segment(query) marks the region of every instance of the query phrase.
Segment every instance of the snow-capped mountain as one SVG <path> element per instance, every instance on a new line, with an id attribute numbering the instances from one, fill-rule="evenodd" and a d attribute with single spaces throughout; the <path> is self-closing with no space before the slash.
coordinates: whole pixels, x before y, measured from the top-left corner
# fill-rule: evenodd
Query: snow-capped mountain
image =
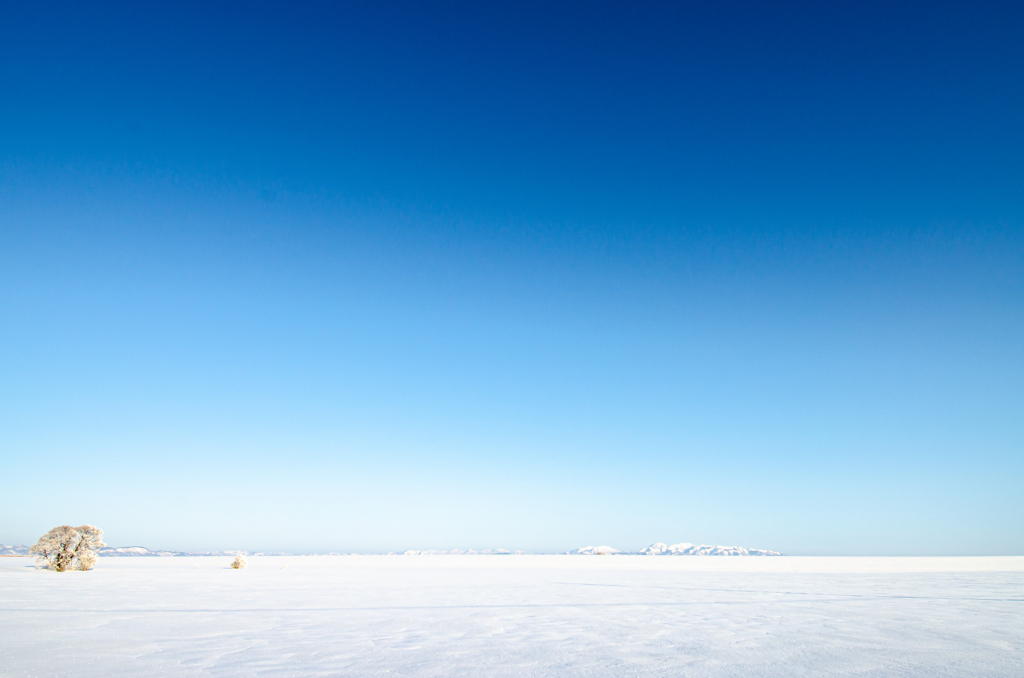
<path id="1" fill-rule="evenodd" d="M 0 543 L 0 555 L 28 555 L 29 551 L 29 547 L 24 545 L 20 545 L 6 546 Z"/>
<path id="2" fill-rule="evenodd" d="M 464 550 L 455 549 L 450 551 L 440 550 L 410 550 L 400 553 L 400 555 L 514 555 L 520 555 L 520 551 L 513 552 L 506 549 L 499 549 L 476 551 L 472 549 Z"/>
<path id="3" fill-rule="evenodd" d="M 104 547 L 99 550 L 99 555 L 105 557 L 164 557 L 187 556 L 232 556 L 265 555 L 263 554 L 252 554 L 246 551 L 214 551 L 192 552 L 181 552 L 162 550 L 154 551 L 144 547 L 136 546 L 128 547 Z"/>
<path id="4" fill-rule="evenodd" d="M 186 553 L 170 551 L 154 551 L 144 547 L 132 546 L 128 547 L 101 547 L 98 552 L 100 556 L 112 557 L 146 557 L 194 555 L 234 555 L 238 554 L 249 555 L 242 552 L 213 552 L 200 554 L 196 553 Z M 29 547 L 24 545 L 6 546 L 0 544 L 0 555 L 29 555 Z"/>
<path id="5" fill-rule="evenodd" d="M 153 557 L 162 556 L 166 557 L 178 555 L 176 552 L 168 551 L 153 551 L 145 547 L 133 546 L 128 547 L 104 547 L 99 550 L 99 555 L 106 557 Z"/>
<path id="6" fill-rule="evenodd" d="M 568 552 L 567 555 L 610 555 L 621 554 L 622 552 L 609 546 L 587 546 Z"/>
<path id="7" fill-rule="evenodd" d="M 683 555 L 706 556 L 781 556 L 782 554 L 775 551 L 756 549 L 751 549 L 735 546 L 725 546 L 697 545 L 690 543 L 683 543 L 668 545 L 659 542 L 651 545 L 639 551 L 639 555 Z"/>
<path id="8" fill-rule="evenodd" d="M 682 543 L 671 545 L 658 542 L 636 552 L 623 552 L 608 546 L 587 546 L 567 553 L 571 555 L 606 555 L 623 554 L 646 555 L 715 556 L 782 556 L 781 552 L 732 546 L 697 545 L 690 543 Z"/>
<path id="9" fill-rule="evenodd" d="M 570 555 L 674 555 L 705 556 L 782 556 L 780 552 L 775 551 L 729 546 L 696 545 L 691 543 L 681 543 L 670 545 L 659 542 L 635 552 L 624 552 L 607 545 L 597 546 L 586 546 L 566 553 Z M 163 550 L 153 550 L 138 546 L 127 547 L 104 547 L 99 550 L 99 555 L 105 557 L 165 557 L 188 556 L 232 556 L 292 555 L 288 553 L 253 553 L 235 550 L 223 551 L 182 552 Z M 470 550 L 412 550 L 389 554 L 396 555 L 507 555 L 521 553 L 502 549 L 478 551 Z M 24 545 L 6 546 L 0 543 L 0 555 L 29 555 L 29 547 Z"/>

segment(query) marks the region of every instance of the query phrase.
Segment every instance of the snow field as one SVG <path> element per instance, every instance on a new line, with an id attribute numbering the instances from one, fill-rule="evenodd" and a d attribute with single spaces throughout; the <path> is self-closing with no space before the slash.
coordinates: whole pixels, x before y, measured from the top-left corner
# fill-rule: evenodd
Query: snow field
<path id="1" fill-rule="evenodd" d="M 0 676 L 14 676 L 506 676 L 1024 676 L 1024 558 L 791 558 L 604 556 L 477 556 L 250 557 L 246 570 L 231 570 L 229 558 L 101 558 L 95 571 L 59 573 L 35 570 L 27 558 L 0 558 Z"/>

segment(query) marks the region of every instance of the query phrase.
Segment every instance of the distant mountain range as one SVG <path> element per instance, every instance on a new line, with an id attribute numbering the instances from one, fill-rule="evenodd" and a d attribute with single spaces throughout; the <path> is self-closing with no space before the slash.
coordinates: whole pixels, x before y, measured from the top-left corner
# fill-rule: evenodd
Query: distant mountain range
<path id="1" fill-rule="evenodd" d="M 20 545 L 6 546 L 0 543 L 0 555 L 28 555 L 29 547 L 24 545 Z"/>
<path id="2" fill-rule="evenodd" d="M 471 549 L 467 550 L 460 550 L 456 549 L 451 551 L 437 550 L 425 550 L 419 551 L 415 550 L 411 550 L 399 553 L 390 553 L 386 555 L 521 555 L 522 551 L 517 551 L 513 552 L 505 549 L 500 549 L 477 551 Z"/>
<path id="3" fill-rule="evenodd" d="M 281 553 L 250 553 L 246 551 L 215 551 L 183 552 L 162 550 L 154 551 L 144 547 L 133 546 L 129 547 L 104 547 L 99 550 L 99 555 L 106 557 L 163 557 L 186 556 L 225 556 L 248 555 L 292 555 Z M 0 543 L 0 555 L 29 555 L 29 547 L 24 545 L 6 546 Z"/>
<path id="4" fill-rule="evenodd" d="M 705 556 L 779 556 L 784 555 L 776 551 L 727 546 L 696 545 L 691 543 L 682 543 L 671 545 L 658 542 L 636 552 L 624 552 L 609 546 L 586 546 L 567 553 L 571 555 L 656 555 Z M 289 553 L 255 553 L 234 550 L 185 552 L 162 550 L 155 551 L 138 545 L 128 547 L 103 547 L 98 554 L 105 557 L 170 557 L 193 556 L 231 556 L 294 555 Z M 387 555 L 517 555 L 522 552 L 502 549 L 476 551 L 471 550 L 432 550 L 396 552 Z M 0 543 L 0 555 L 28 555 L 30 547 L 23 545 L 6 546 Z"/>
<path id="5" fill-rule="evenodd" d="M 619 555 L 625 553 L 610 546 L 587 546 L 565 553 L 568 555 Z"/>
<path id="6" fill-rule="evenodd" d="M 99 550 L 99 556 L 110 557 L 165 557 L 198 556 L 275 555 L 290 555 L 292 554 L 261 553 L 257 554 L 239 550 L 183 552 L 163 550 L 155 551 L 139 546 L 129 547 L 105 547 Z"/>
<path id="7" fill-rule="evenodd" d="M 658 542 L 636 552 L 623 552 L 608 546 L 586 546 L 567 553 L 571 555 L 616 555 L 623 554 L 644 555 L 715 556 L 782 556 L 781 552 L 758 549 L 750 549 L 734 546 L 725 546 L 697 545 L 690 543 L 682 543 L 671 545 Z"/>

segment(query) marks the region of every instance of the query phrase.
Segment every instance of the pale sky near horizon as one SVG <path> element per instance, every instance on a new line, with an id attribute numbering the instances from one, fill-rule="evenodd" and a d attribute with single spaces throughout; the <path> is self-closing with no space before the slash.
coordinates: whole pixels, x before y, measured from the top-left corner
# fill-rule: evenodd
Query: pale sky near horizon
<path id="1" fill-rule="evenodd" d="M 113 545 L 172 549 L 325 552 L 504 548 L 547 553 L 600 543 L 632 551 L 656 541 L 739 545 L 801 555 L 1024 555 L 1024 127 L 1022 13 L 1016 5 L 718 5 L 522 5 L 501 10 L 450 4 L 283 8 L 177 3 L 151 7 L 6 7 L 0 14 L 0 543 L 32 543 L 53 525 L 94 523 Z"/>

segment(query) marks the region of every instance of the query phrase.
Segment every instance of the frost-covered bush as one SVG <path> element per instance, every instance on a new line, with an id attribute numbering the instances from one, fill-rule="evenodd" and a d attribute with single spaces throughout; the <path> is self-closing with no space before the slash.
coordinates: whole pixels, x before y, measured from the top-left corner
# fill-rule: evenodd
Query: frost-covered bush
<path id="1" fill-rule="evenodd" d="M 243 569 L 247 567 L 247 560 L 239 554 L 231 564 L 232 569 Z"/>
<path id="2" fill-rule="evenodd" d="M 65 525 L 51 529 L 47 534 L 43 535 L 35 545 L 31 547 L 30 554 L 35 556 L 40 566 L 60 572 L 72 569 L 89 570 L 95 565 L 97 558 L 96 551 L 104 546 L 102 529 L 89 525 L 74 527 Z"/>

